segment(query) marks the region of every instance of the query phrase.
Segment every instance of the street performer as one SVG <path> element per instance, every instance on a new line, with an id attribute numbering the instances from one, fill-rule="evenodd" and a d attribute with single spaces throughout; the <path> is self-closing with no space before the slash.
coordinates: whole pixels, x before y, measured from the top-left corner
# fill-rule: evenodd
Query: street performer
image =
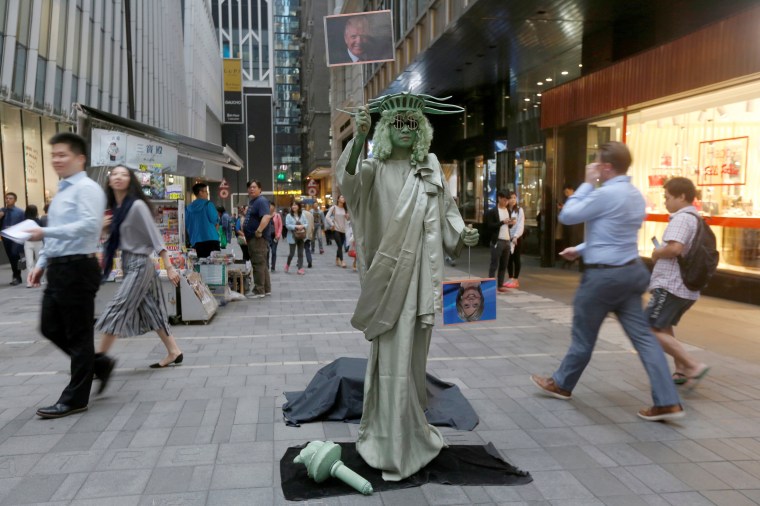
<path id="1" fill-rule="evenodd" d="M 450 114 L 462 112 L 460 107 L 443 103 L 431 96 L 400 93 L 374 99 L 355 113 L 356 133 L 343 152 L 336 170 L 337 180 L 351 213 L 362 289 L 351 323 L 372 343 L 365 379 L 363 411 L 356 448 L 367 464 L 383 471 L 384 480 L 399 481 L 415 473 L 436 457 L 445 443 L 442 434 L 426 421 L 426 364 L 435 312 L 441 310 L 441 289 L 445 254 L 456 258 L 464 245 L 472 246 L 478 243 L 478 230 L 466 228 L 447 186 L 438 159 L 428 151 L 432 138 L 432 128 L 423 113 Z M 359 162 L 359 157 L 371 126 L 370 113 L 381 113 L 374 135 L 374 157 Z"/>

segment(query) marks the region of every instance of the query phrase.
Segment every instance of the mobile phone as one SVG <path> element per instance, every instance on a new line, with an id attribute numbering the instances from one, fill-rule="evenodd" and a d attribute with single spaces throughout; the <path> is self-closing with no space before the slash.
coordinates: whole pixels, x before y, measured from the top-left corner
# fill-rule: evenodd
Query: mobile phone
<path id="1" fill-rule="evenodd" d="M 655 248 L 659 248 L 660 247 L 660 243 L 657 238 L 656 236 L 652 236 L 651 240 Z"/>

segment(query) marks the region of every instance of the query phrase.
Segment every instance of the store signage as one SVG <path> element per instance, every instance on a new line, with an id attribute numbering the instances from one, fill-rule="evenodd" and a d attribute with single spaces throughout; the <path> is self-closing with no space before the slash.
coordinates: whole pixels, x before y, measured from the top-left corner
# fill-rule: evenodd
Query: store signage
<path id="1" fill-rule="evenodd" d="M 243 124 L 243 107 L 242 103 L 243 97 L 242 93 L 243 89 L 242 82 L 242 60 L 238 58 L 225 58 L 223 61 L 223 115 L 224 123 L 231 124 Z"/>
<path id="2" fill-rule="evenodd" d="M 226 179 L 223 178 L 219 186 L 218 196 L 223 200 L 229 198 L 230 194 L 229 189 L 229 185 L 226 180 Z"/>
<path id="3" fill-rule="evenodd" d="M 734 138 L 722 139 L 699 142 L 699 175 L 698 186 L 742 185 L 746 183 L 748 144 L 748 137 L 738 137 Z"/>
<path id="4" fill-rule="evenodd" d="M 125 165 L 126 161 L 127 145 L 127 134 L 117 131 L 94 128 L 91 131 L 91 141 L 90 162 L 92 167 L 111 167 L 121 165 Z"/>
<path id="5" fill-rule="evenodd" d="M 320 184 L 318 180 L 313 179 L 309 179 L 306 184 L 307 190 L 307 194 L 312 197 L 318 196 Z"/>
<path id="6" fill-rule="evenodd" d="M 156 173 L 176 173 L 177 167 L 178 152 L 176 148 L 170 145 L 132 135 L 127 135 L 126 162 L 126 166 L 131 169 Z"/>

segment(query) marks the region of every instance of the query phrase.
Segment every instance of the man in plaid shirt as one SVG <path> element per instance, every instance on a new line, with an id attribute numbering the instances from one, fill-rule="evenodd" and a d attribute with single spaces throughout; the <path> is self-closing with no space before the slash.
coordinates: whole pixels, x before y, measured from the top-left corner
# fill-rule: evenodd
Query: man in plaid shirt
<path id="1" fill-rule="evenodd" d="M 689 290 L 683 282 L 677 257 L 687 254 L 691 246 L 701 219 L 692 204 L 696 194 L 696 189 L 692 181 L 683 177 L 673 177 L 664 184 L 664 195 L 666 208 L 671 215 L 669 223 L 663 235 L 663 244 L 652 252 L 652 259 L 655 263 L 649 286 L 651 296 L 646 312 L 653 332 L 658 339 L 665 352 L 674 358 L 675 368 L 673 379 L 676 384 L 694 388 L 709 370 L 708 366 L 694 359 L 675 338 L 673 328 L 684 314 L 699 298 L 701 292 Z"/>

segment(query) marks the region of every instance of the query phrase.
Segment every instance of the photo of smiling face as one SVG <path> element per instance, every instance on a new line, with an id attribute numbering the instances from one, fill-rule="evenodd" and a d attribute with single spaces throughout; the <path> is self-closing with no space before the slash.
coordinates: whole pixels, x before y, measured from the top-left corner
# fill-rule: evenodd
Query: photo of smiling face
<path id="1" fill-rule="evenodd" d="M 347 20 L 344 35 L 344 41 L 349 52 L 360 59 L 364 57 L 371 39 L 368 20 L 361 17 L 352 17 Z"/>
<path id="2" fill-rule="evenodd" d="M 443 315 L 444 325 L 467 323 L 496 319 L 496 280 L 492 278 L 483 279 L 477 278 L 460 281 L 443 282 Z"/>

